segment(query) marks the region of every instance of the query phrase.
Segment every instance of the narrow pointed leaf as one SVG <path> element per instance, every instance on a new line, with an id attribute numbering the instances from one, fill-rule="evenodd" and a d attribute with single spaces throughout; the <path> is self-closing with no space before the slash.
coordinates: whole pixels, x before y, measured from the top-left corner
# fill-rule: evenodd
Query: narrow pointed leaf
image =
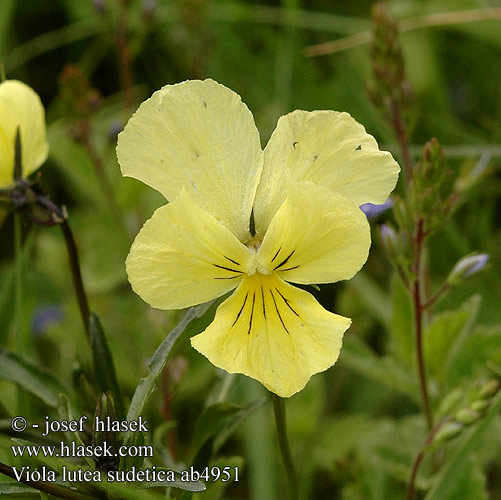
<path id="1" fill-rule="evenodd" d="M 92 351 L 94 369 L 97 382 L 99 386 L 100 392 L 105 392 L 110 391 L 113 397 L 118 419 L 123 420 L 125 414 L 121 391 L 117 379 L 112 355 L 100 320 L 97 314 L 93 312 L 90 317 L 90 343 Z"/>
<path id="2" fill-rule="evenodd" d="M 32 394 L 40 399 L 49 406 L 53 408 L 57 408 L 58 402 L 59 394 L 66 394 L 71 403 L 72 400 L 70 392 L 63 382 L 47 370 L 38 366 L 26 357 L 16 353 L 10 352 L 0 347 L 0 377 L 15 383 L 19 385 L 24 390 Z"/>

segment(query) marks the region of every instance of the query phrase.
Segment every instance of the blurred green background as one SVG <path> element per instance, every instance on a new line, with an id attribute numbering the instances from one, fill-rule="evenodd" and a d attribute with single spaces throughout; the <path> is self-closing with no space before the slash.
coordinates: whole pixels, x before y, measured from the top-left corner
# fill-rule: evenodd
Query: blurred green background
<path id="1" fill-rule="evenodd" d="M 46 108 L 51 156 L 42 169 L 42 182 L 56 202 L 66 205 L 79 248 L 84 280 L 92 307 L 102 318 L 124 392 L 130 397 L 140 378 L 146 374 L 148 359 L 182 313 L 152 310 L 130 290 L 123 265 L 134 235 L 164 199 L 136 180 L 121 178 L 115 155 L 116 136 L 140 102 L 164 85 L 189 79 L 210 77 L 238 92 L 253 113 L 265 145 L 280 115 L 296 109 L 331 109 L 347 111 L 399 159 L 395 137 L 365 95 L 365 86 L 371 75 L 369 43 L 317 57 L 305 57 L 305 47 L 368 31 L 371 27 L 370 1 L 287 0 L 263 2 L 187 0 L 46 0 L 0 0 L 0 57 L 9 79 L 20 79 L 38 91 Z M 398 334 L 411 337 L 410 307 L 377 240 L 375 227 L 393 216 L 388 212 L 372 221 L 374 242 L 369 260 L 362 273 L 350 282 L 324 286 L 315 294 L 325 307 L 354 320 L 339 361 L 333 369 L 312 379 L 305 390 L 290 401 L 290 437 L 302 478 L 301 499 L 402 499 L 409 466 L 423 439 L 423 425 L 418 416 L 419 402 L 400 386 L 417 384 L 413 362 L 393 372 L 377 360 L 394 352 Z M 494 339 L 467 372 L 467 378 L 483 375 L 485 362 L 501 360 L 499 313 L 501 309 L 500 263 L 501 55 L 501 12 L 492 20 L 415 29 L 401 35 L 408 78 L 415 92 L 411 150 L 416 158 L 426 140 L 437 136 L 453 169 L 464 174 L 487 166 L 480 181 L 470 190 L 444 230 L 434 235 L 429 245 L 427 286 L 432 291 L 443 281 L 456 261 L 473 250 L 490 254 L 490 268 L 479 277 L 452 291 L 435 310 L 454 310 L 475 293 L 481 296 L 477 321 Z M 35 228 L 32 240 L 25 227 L 27 249 L 23 280 L 23 328 L 30 337 L 30 356 L 69 382 L 79 369 L 89 373 L 90 355 L 79 319 L 62 237 L 57 228 Z M 194 423 L 208 392 L 222 376 L 183 339 L 178 346 L 152 401 L 149 418 L 156 426 L 173 418 L 171 436 L 162 440 L 179 461 L 187 461 Z M 251 417 L 224 449 L 219 463 L 242 465 L 241 480 L 224 491 L 215 487 L 201 497 L 264 500 L 283 497 L 283 474 L 277 453 L 270 404 Z M 13 348 L 14 287 L 12 219 L 8 217 L 0 228 L 0 343 Z M 398 20 L 468 9 L 483 10 L 501 6 L 496 0 L 395 0 L 386 3 Z M 478 482 L 490 499 L 501 498 L 501 465 L 499 461 L 481 460 L 487 480 Z M 248 402 L 264 393 L 259 383 L 237 376 L 230 391 L 234 402 Z M 16 386 L 1 382 L 0 411 L 4 419 L 11 415 Z M 499 421 L 490 442 L 481 448 L 485 456 L 501 442 Z M 97 396 L 93 388 L 77 386 L 91 409 Z M 482 499 L 474 493 L 454 498 Z M 36 415 L 44 415 L 44 409 L 33 410 Z"/>

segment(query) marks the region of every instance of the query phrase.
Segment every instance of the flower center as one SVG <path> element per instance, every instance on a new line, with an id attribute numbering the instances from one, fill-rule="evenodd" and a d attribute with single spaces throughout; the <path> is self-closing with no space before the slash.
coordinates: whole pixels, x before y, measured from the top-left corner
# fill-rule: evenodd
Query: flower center
<path id="1" fill-rule="evenodd" d="M 257 274 L 266 275 L 270 275 L 270 270 L 268 269 L 258 260 L 257 255 L 262 242 L 254 237 L 247 245 L 247 246 L 251 252 L 252 256 L 252 260 L 246 272 L 247 275 L 252 276 Z"/>

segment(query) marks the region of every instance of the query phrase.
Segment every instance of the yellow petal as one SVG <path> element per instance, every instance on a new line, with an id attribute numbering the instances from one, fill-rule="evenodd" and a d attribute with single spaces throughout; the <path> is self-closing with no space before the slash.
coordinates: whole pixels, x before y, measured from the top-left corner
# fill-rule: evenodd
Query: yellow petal
<path id="1" fill-rule="evenodd" d="M 320 283 L 329 283 L 351 278 L 362 266 L 367 258 L 370 245 L 370 229 L 366 217 L 358 207 L 345 197 L 331 192 L 310 182 L 303 182 L 289 186 L 287 198 L 278 211 L 270 225 L 257 255 L 258 269 L 265 273 L 276 272 L 285 280 L 301 284 Z"/>
<path id="2" fill-rule="evenodd" d="M 126 263 L 129 280 L 135 292 L 153 307 L 164 309 L 182 308 L 202 303 L 222 295 L 237 286 L 243 273 L 247 270 L 252 257 L 250 251 L 225 227 L 212 216 L 192 202 L 184 190 L 173 202 L 156 210 L 152 217 L 145 224 L 135 239 Z"/>
<path id="3" fill-rule="evenodd" d="M 192 345 L 215 365 L 231 373 L 243 373 L 261 382 L 266 388 L 282 397 L 289 397 L 303 388 L 313 374 L 326 370 L 336 362 L 342 345 L 342 336 L 351 323 L 349 319 L 326 311 L 309 293 L 286 283 L 275 274 L 267 275 L 256 274 L 252 276 L 245 276 L 234 294 L 218 307 L 214 321 L 205 331 L 191 339 Z"/>
<path id="4" fill-rule="evenodd" d="M 189 192 L 194 202 L 217 218 L 244 243 L 249 239 L 249 224 L 252 205 L 262 165 L 262 154 L 259 135 L 251 113 L 236 93 L 211 80 L 199 81 L 188 81 L 175 85 L 165 86 L 142 104 L 119 136 L 117 152 L 123 175 L 137 178 L 160 192 L 171 201 L 178 195 L 183 187 Z"/>
<path id="5" fill-rule="evenodd" d="M 365 131 L 364 127 L 353 119 L 349 114 L 332 111 L 295 111 L 279 119 L 277 126 L 265 150 L 264 166 L 254 205 L 254 213 L 258 237 L 263 234 L 286 196 L 286 178 L 292 182 L 312 181 L 348 198 L 358 206 L 367 202 L 379 204 L 384 202 L 396 184 L 399 168 L 390 153 L 380 151 L 374 138 Z"/>
<path id="6" fill-rule="evenodd" d="M 5 187 L 13 182 L 15 140 L 17 129 L 20 129 L 21 136 L 23 177 L 26 177 L 36 170 L 46 160 L 48 153 L 48 145 L 46 141 L 45 116 L 44 109 L 39 97 L 32 89 L 20 81 L 12 80 L 7 80 L 0 84 L 0 188 Z"/>

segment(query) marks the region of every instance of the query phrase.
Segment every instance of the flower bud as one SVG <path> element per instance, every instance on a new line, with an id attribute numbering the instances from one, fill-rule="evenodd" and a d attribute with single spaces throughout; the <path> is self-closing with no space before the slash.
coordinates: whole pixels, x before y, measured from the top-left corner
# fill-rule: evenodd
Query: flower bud
<path id="1" fill-rule="evenodd" d="M 500 385 L 499 381 L 497 380 L 491 380 L 482 385 L 480 389 L 479 394 L 479 398 L 482 399 L 487 399 L 495 395 L 499 389 Z"/>
<path id="2" fill-rule="evenodd" d="M 442 443 L 449 440 L 454 438 L 461 432 L 464 427 L 464 424 L 454 421 L 449 421 L 444 424 L 436 433 L 433 440 L 433 444 L 438 443 Z"/>
<path id="3" fill-rule="evenodd" d="M 399 255 L 401 248 L 399 237 L 396 232 L 391 225 L 387 224 L 380 225 L 380 236 L 383 247 L 390 257 L 393 256 Z"/>
<path id="4" fill-rule="evenodd" d="M 454 412 L 459 408 L 462 401 L 464 397 L 464 389 L 461 387 L 457 387 L 446 395 L 446 396 L 442 401 L 437 412 L 437 417 L 439 419 Z"/>
<path id="5" fill-rule="evenodd" d="M 461 408 L 455 415 L 455 420 L 465 425 L 469 425 L 481 418 L 481 414 L 475 411 L 470 408 Z"/>
<path id="6" fill-rule="evenodd" d="M 481 413 L 482 413 L 488 408 L 490 404 L 490 400 L 482 399 L 484 400 L 477 400 L 471 403 L 470 408 L 474 411 Z"/>
<path id="7" fill-rule="evenodd" d="M 105 430 L 99 430 L 95 427 L 97 422 L 107 422 L 116 420 L 116 416 L 113 398 L 110 391 L 101 394 L 100 398 L 96 407 L 92 439 L 94 447 L 99 446 L 110 449 L 112 457 L 102 456 L 98 456 L 94 457 L 96 469 L 104 471 L 118 470 L 119 457 L 112 456 L 117 453 L 117 432 L 112 430 L 108 430 L 108 426 L 105 424 Z"/>
<path id="8" fill-rule="evenodd" d="M 455 286 L 460 284 L 467 278 L 481 271 L 486 265 L 489 259 L 489 254 L 476 254 L 464 257 L 458 261 L 450 273 L 447 279 L 447 283 L 452 286 Z"/>

